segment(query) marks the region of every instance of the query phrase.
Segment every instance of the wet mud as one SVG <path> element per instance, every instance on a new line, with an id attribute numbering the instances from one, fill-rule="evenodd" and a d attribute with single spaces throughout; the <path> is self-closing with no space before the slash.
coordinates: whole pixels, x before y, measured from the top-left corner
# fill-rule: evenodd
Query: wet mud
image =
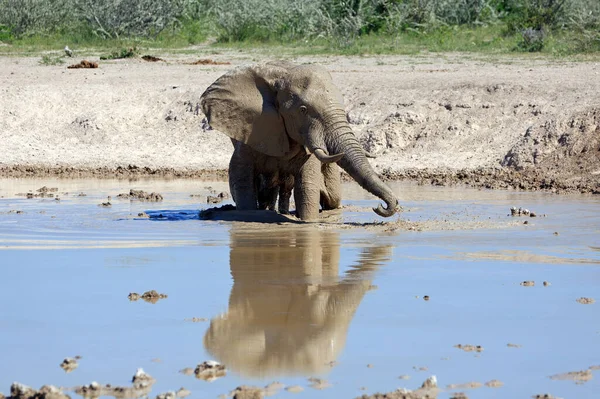
<path id="1" fill-rule="evenodd" d="M 395 391 L 387 393 L 376 393 L 372 395 L 364 395 L 355 399 L 436 399 L 441 391 L 438 387 L 437 383 L 437 379 L 434 375 L 425 380 L 418 389 L 412 390 L 404 388 L 401 388 Z"/>
<path id="2" fill-rule="evenodd" d="M 161 58 L 150 55 L 143 55 L 141 58 L 142 60 L 150 62 L 156 62 L 161 61 L 165 62 L 166 61 Z"/>
<path id="3" fill-rule="evenodd" d="M 462 350 L 466 352 L 483 352 L 484 348 L 480 345 L 472 345 L 468 344 L 464 345 L 460 344 L 458 344 L 454 346 L 454 347 Z"/>
<path id="4" fill-rule="evenodd" d="M 11 385 L 10 390 L 10 396 L 8 396 L 8 399 L 67 399 L 71 398 L 60 389 L 52 385 L 46 385 L 42 386 L 38 391 L 26 385 L 16 382 Z M 4 395 L 0 394 L 0 398 L 4 398 Z"/>
<path id="5" fill-rule="evenodd" d="M 117 195 L 117 199 L 134 200 L 144 201 L 151 202 L 156 202 L 163 201 L 163 197 L 161 194 L 153 192 L 149 193 L 142 190 L 137 190 L 131 189 L 128 193 L 124 193 Z"/>
<path id="6" fill-rule="evenodd" d="M 93 69 L 98 68 L 98 63 L 96 62 L 85 60 L 83 60 L 78 63 L 67 66 L 68 69 Z"/>
<path id="7" fill-rule="evenodd" d="M 566 380 L 573 381 L 577 383 L 584 383 L 591 380 L 593 376 L 592 370 L 588 369 L 586 370 L 569 372 L 557 374 L 548 377 L 553 380 Z"/>
<path id="8" fill-rule="evenodd" d="M 36 198 L 53 198 L 57 195 L 53 193 L 58 192 L 58 188 L 54 187 L 49 188 L 49 187 L 44 186 L 36 190 L 36 192 L 20 193 L 16 194 L 18 196 L 23 196 L 29 199 Z"/>
<path id="9" fill-rule="evenodd" d="M 206 381 L 213 381 L 219 378 L 226 376 L 227 372 L 225 365 L 219 363 L 211 360 L 212 361 L 206 361 L 202 363 L 197 365 L 193 372 L 196 378 Z"/>
<path id="10" fill-rule="evenodd" d="M 146 373 L 140 367 L 132 378 L 132 382 L 131 386 L 113 386 L 109 384 L 102 385 L 94 381 L 88 385 L 78 386 L 72 389 L 71 390 L 85 398 L 96 398 L 102 396 L 109 396 L 118 399 L 122 399 L 137 398 L 148 395 L 156 381 L 153 377 Z"/>
<path id="11" fill-rule="evenodd" d="M 140 295 L 140 294 L 133 292 L 128 295 L 128 299 L 133 302 L 138 300 L 141 299 L 149 303 L 156 304 L 159 300 L 163 299 L 168 298 L 167 294 L 158 293 L 158 292 L 154 290 L 150 290 Z"/>
<path id="12" fill-rule="evenodd" d="M 587 297 L 582 297 L 576 300 L 578 303 L 587 305 L 589 304 L 593 304 L 595 303 L 595 299 Z"/>
<path id="13" fill-rule="evenodd" d="M 78 366 L 79 365 L 76 358 L 65 358 L 61 364 L 60 365 L 61 368 L 67 373 L 69 373 L 75 370 Z"/>

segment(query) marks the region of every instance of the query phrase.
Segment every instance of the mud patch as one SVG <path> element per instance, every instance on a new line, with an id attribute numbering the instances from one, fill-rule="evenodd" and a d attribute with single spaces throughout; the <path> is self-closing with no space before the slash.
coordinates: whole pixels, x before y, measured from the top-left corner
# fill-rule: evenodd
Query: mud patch
<path id="1" fill-rule="evenodd" d="M 294 386 L 289 386 L 285 388 L 286 391 L 292 393 L 299 393 L 304 391 L 304 389 L 302 386 L 296 385 L 292 385 Z"/>
<path id="2" fill-rule="evenodd" d="M 484 385 L 483 384 L 479 382 L 467 382 L 469 383 L 451 384 L 447 385 L 446 389 L 450 390 L 461 389 L 475 389 L 480 388 Z"/>
<path id="3" fill-rule="evenodd" d="M 222 192 L 215 196 L 211 195 L 210 195 L 206 197 L 206 203 L 209 204 L 216 204 L 221 202 L 224 200 L 229 198 L 229 196 L 227 193 L 223 192 Z"/>
<path id="4" fill-rule="evenodd" d="M 462 350 L 466 352 L 481 352 L 485 349 L 480 345 L 471 345 L 467 344 L 467 345 L 458 344 L 454 346 L 454 347 Z"/>
<path id="5" fill-rule="evenodd" d="M 264 396 L 264 390 L 258 387 L 248 386 L 244 386 L 238 387 L 229 394 L 233 399 L 262 399 Z"/>
<path id="6" fill-rule="evenodd" d="M 127 387 L 113 386 L 111 384 L 101 385 L 97 382 L 93 382 L 88 385 L 80 386 L 74 388 L 75 393 L 86 398 L 96 398 L 102 396 L 111 396 L 119 399 L 122 398 L 136 398 L 148 395 L 151 391 L 152 387 L 156 381 L 153 377 L 146 373 L 140 367 L 134 375 L 132 379 L 132 386 Z"/>
<path id="7" fill-rule="evenodd" d="M 187 178 L 200 179 L 210 181 L 227 181 L 228 173 L 227 169 L 216 169 L 212 170 L 200 169 L 195 170 L 183 169 L 179 169 L 168 167 L 155 168 L 147 167 L 139 167 L 134 165 L 111 167 L 74 167 L 66 166 L 50 167 L 34 165 L 13 165 L 0 167 L 0 177 L 22 178 L 25 177 L 50 177 L 73 178 L 105 178 L 109 179 L 118 178 L 127 179 L 139 177 Z"/>
<path id="8" fill-rule="evenodd" d="M 134 301 L 138 301 L 136 300 L 142 299 L 147 302 L 153 304 L 157 303 L 160 299 L 164 299 L 168 297 L 168 295 L 166 294 L 159 293 L 155 290 L 151 290 L 146 292 L 141 295 L 137 293 L 133 292 L 128 295 L 128 299 L 133 302 Z"/>
<path id="9" fill-rule="evenodd" d="M 184 321 L 193 322 L 191 323 L 205 322 L 209 320 L 206 318 L 197 317 L 194 317 L 190 318 L 184 319 Z"/>
<path id="10" fill-rule="evenodd" d="M 553 380 L 567 380 L 574 381 L 581 384 L 591 380 L 593 377 L 592 371 L 588 369 L 586 370 L 570 372 L 563 373 L 550 376 L 549 378 Z"/>
<path id="11" fill-rule="evenodd" d="M 70 399 L 70 396 L 66 395 L 62 390 L 52 385 L 46 385 L 42 386 L 38 391 L 26 385 L 16 382 L 11 385 L 10 391 L 10 395 L 7 399 Z M 0 394 L 0 399 L 5 397 L 1 394 Z"/>
<path id="12" fill-rule="evenodd" d="M 401 388 L 395 391 L 387 393 L 376 393 L 372 395 L 364 395 L 355 399 L 424 399 L 435 398 L 440 391 L 437 385 L 437 378 L 434 376 L 430 376 L 421 386 L 421 387 L 415 390 L 410 390 L 405 388 Z"/>
<path id="13" fill-rule="evenodd" d="M 309 386 L 314 389 L 321 390 L 329 388 L 332 386 L 330 382 L 324 379 L 313 377 L 308 378 Z"/>
<path id="14" fill-rule="evenodd" d="M 600 264 L 600 260 L 589 258 L 571 258 L 533 253 L 519 250 L 505 249 L 507 250 L 493 251 L 486 251 L 471 253 L 458 253 L 452 258 L 463 259 L 482 259 L 514 262 L 521 263 L 532 263 L 555 264 Z"/>
<path id="15" fill-rule="evenodd" d="M 229 62 L 217 61 L 210 59 L 199 59 L 199 60 L 192 62 L 186 64 L 191 65 L 231 65 L 231 63 Z"/>
<path id="16" fill-rule="evenodd" d="M 184 398 L 190 395 L 191 395 L 191 391 L 188 390 L 182 387 L 177 391 L 171 391 L 159 394 L 156 397 L 156 399 L 171 399 Z"/>
<path id="17" fill-rule="evenodd" d="M 213 381 L 226 375 L 226 367 L 218 362 L 210 360 L 197 365 L 197 366 L 194 370 L 194 374 L 196 378 L 206 381 Z"/>
<path id="18" fill-rule="evenodd" d="M 514 217 L 522 216 L 529 217 L 537 217 L 536 213 L 527 209 L 521 208 L 511 207 L 510 211 L 510 215 Z"/>
<path id="19" fill-rule="evenodd" d="M 498 388 L 503 386 L 505 384 L 501 381 L 497 380 L 493 380 L 486 382 L 484 385 L 487 387 L 494 388 Z"/>
<path id="20" fill-rule="evenodd" d="M 161 194 L 153 192 L 152 193 L 148 193 L 142 190 L 137 190 L 131 189 L 129 193 L 124 193 L 117 195 L 117 199 L 122 199 L 137 200 L 147 202 L 158 202 L 163 201 L 163 197 Z"/>
<path id="21" fill-rule="evenodd" d="M 78 367 L 78 363 L 76 359 L 74 358 L 65 358 L 61 364 L 60 365 L 61 368 L 67 373 L 69 373 L 73 371 Z"/>
<path id="22" fill-rule="evenodd" d="M 71 65 L 66 68 L 71 69 L 93 69 L 98 68 L 98 64 L 97 62 L 93 62 L 86 60 L 82 60 L 80 63 Z"/>
<path id="23" fill-rule="evenodd" d="M 165 62 L 165 60 L 158 57 L 157 57 L 150 55 L 143 55 L 141 58 L 142 60 L 150 62 L 157 62 L 161 61 Z"/>
<path id="24" fill-rule="evenodd" d="M 264 387 L 263 390 L 265 396 L 273 396 L 275 395 L 285 387 L 285 385 L 279 382 L 272 382 Z"/>
<path id="25" fill-rule="evenodd" d="M 389 167 L 380 172 L 383 179 L 389 181 L 401 181 L 405 180 L 414 181 L 420 184 L 425 184 L 437 186 L 451 186 L 464 185 L 475 188 L 524 190 L 525 191 L 548 191 L 556 193 L 585 193 L 600 194 L 600 183 L 594 177 L 576 178 L 567 177 L 560 174 L 550 174 L 545 170 L 539 169 L 516 170 L 508 168 L 487 168 L 482 167 L 474 169 L 446 170 L 426 169 L 417 169 L 393 170 Z"/>
<path id="26" fill-rule="evenodd" d="M 194 368 L 188 367 L 180 370 L 179 369 L 179 373 L 189 376 L 193 375 L 194 373 Z"/>
<path id="27" fill-rule="evenodd" d="M 15 195 L 20 196 L 24 196 L 29 199 L 36 198 L 52 198 L 56 195 L 52 193 L 58 192 L 58 188 L 54 187 L 51 188 L 46 186 L 44 186 L 36 190 L 37 193 L 30 192 L 26 193 L 19 193 Z"/>
<path id="28" fill-rule="evenodd" d="M 578 298 L 576 301 L 581 304 L 593 304 L 595 303 L 595 299 L 588 297 L 580 297 L 582 298 Z"/>
<path id="29" fill-rule="evenodd" d="M 265 210 L 247 211 L 237 211 L 235 206 L 229 204 L 218 207 L 206 209 L 199 212 L 199 216 L 200 220 L 231 221 L 245 222 L 264 223 L 305 223 L 292 216 L 280 214 L 274 211 Z"/>

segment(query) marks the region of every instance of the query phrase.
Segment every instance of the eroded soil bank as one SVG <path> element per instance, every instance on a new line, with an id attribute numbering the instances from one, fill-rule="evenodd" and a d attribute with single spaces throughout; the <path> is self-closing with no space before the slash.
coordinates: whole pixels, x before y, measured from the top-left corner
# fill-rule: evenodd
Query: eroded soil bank
<path id="1" fill-rule="evenodd" d="M 315 62 L 325 66 L 344 95 L 347 116 L 364 147 L 377 156 L 371 163 L 384 177 L 392 180 L 409 179 L 437 185 L 464 184 L 479 187 L 600 193 L 600 67 L 596 61 L 570 62 L 559 60 L 445 54 L 407 56 L 341 57 L 286 57 L 295 62 Z M 41 66 L 38 57 L 0 57 L 0 139 L 4 149 L 0 155 L 0 176 L 125 177 L 143 176 L 225 178 L 232 147 L 227 137 L 209 128 L 199 105 L 200 94 L 220 75 L 237 66 L 274 58 L 256 53 L 225 51 L 210 57 L 230 65 L 191 65 L 205 49 L 198 49 L 198 54 L 180 55 L 156 52 L 166 62 L 152 63 L 139 59 L 101 61 L 98 69 L 68 69 L 64 66 Z M 97 56 L 85 56 L 88 60 L 97 61 Z"/>

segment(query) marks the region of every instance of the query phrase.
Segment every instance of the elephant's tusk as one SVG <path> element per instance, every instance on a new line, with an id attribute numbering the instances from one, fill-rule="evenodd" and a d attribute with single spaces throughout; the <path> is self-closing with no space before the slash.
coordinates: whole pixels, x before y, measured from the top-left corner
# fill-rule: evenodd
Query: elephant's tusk
<path id="1" fill-rule="evenodd" d="M 338 161 L 345 155 L 342 153 L 332 155 L 328 155 L 323 149 L 318 148 L 314 150 L 315 157 L 316 156 L 319 160 L 320 162 L 325 163 L 333 163 Z"/>
<path id="2" fill-rule="evenodd" d="M 392 207 L 388 205 L 388 208 L 384 208 L 380 203 L 377 208 L 373 208 L 374 212 L 380 216 L 383 217 L 389 217 L 395 214 L 398 209 L 398 203 L 396 200 L 396 204 L 392 209 Z"/>

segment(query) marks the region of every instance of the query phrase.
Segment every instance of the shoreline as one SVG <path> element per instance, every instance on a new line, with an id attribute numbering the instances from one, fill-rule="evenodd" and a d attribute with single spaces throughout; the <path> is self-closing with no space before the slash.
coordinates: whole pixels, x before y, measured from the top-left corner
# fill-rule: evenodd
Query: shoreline
<path id="1" fill-rule="evenodd" d="M 384 169 L 379 175 L 385 181 L 408 181 L 423 185 L 446 186 L 463 186 L 480 189 L 532 191 L 541 191 L 562 194 L 576 193 L 585 194 L 600 194 L 600 182 L 591 178 L 577 178 L 567 179 L 563 177 L 542 174 L 540 170 L 532 169 L 520 171 L 504 167 L 490 168 L 481 167 L 474 169 L 445 170 L 441 169 L 416 169 L 396 170 Z M 170 179 L 198 179 L 204 181 L 228 181 L 228 169 L 189 169 L 140 167 L 134 166 L 112 168 L 108 167 L 89 168 L 64 166 L 56 167 L 33 165 L 0 166 L 0 178 L 63 178 L 67 179 L 78 178 L 103 179 L 143 179 L 147 178 Z M 346 173 L 342 171 L 342 181 L 346 182 L 353 181 Z"/>

